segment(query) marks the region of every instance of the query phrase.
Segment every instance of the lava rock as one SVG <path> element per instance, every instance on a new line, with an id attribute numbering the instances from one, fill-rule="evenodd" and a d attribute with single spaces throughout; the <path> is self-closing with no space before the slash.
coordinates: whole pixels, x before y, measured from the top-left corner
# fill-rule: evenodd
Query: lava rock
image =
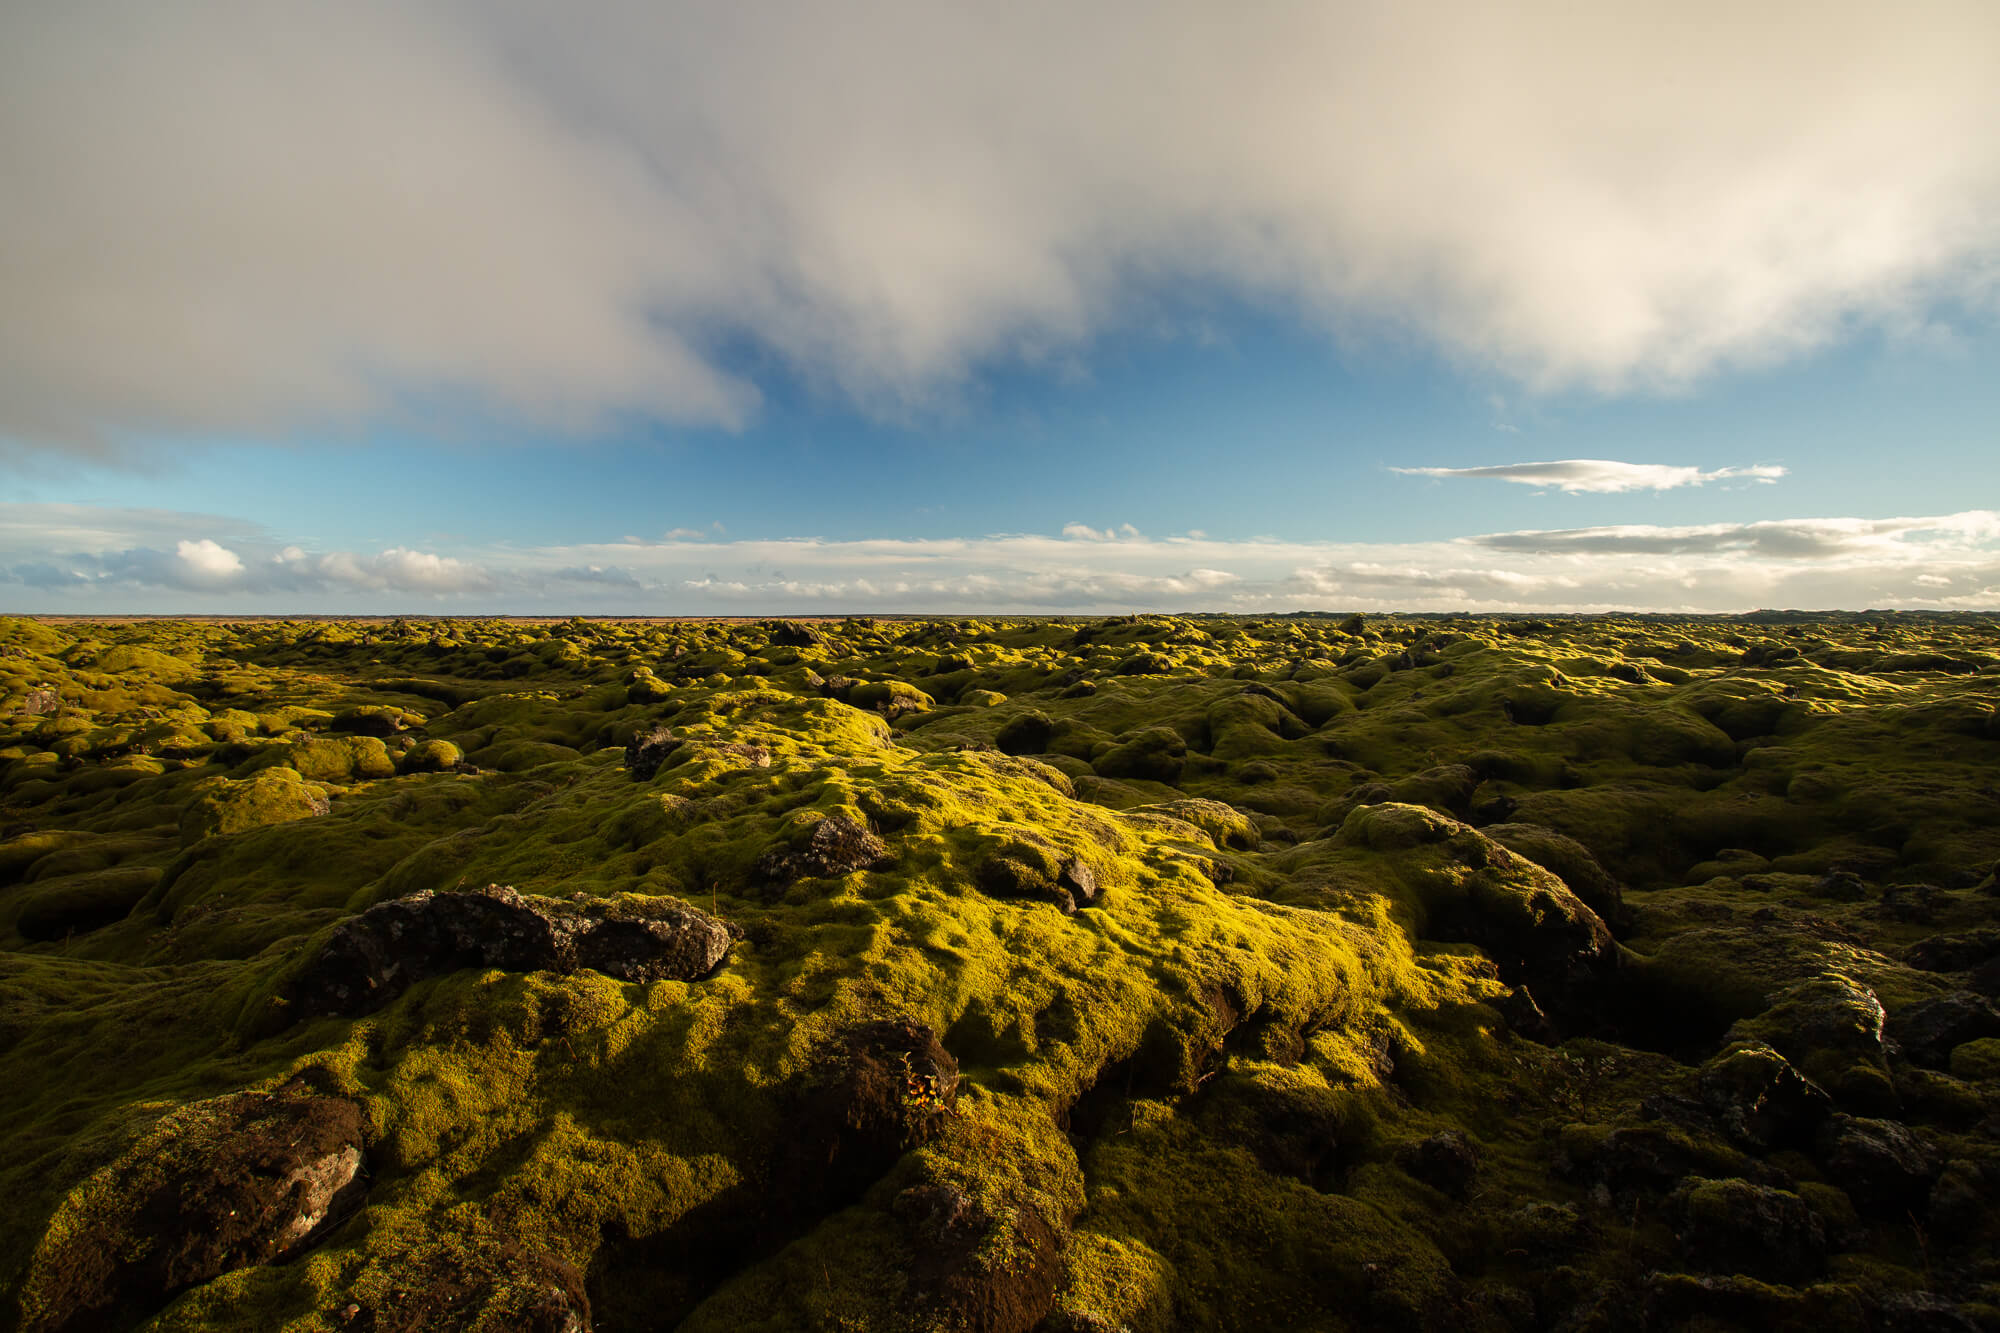
<path id="1" fill-rule="evenodd" d="M 1668 1215 L 1674 1220 L 1686 1258 L 1695 1268 L 1712 1273 L 1745 1273 L 1765 1280 L 1795 1285 L 1808 1281 L 1825 1271 L 1827 1243 L 1822 1225 L 1798 1195 L 1740 1180 L 1697 1179 L 1685 1180 L 1668 1200 Z"/>
<path id="2" fill-rule="evenodd" d="M 803 648 L 824 645 L 827 636 L 811 626 L 796 621 L 781 621 L 772 627 L 769 638 L 769 644 L 778 647 Z"/>
<path id="3" fill-rule="evenodd" d="M 1869 897 L 1869 889 L 1859 875 L 1847 870 L 1833 870 L 1820 877 L 1812 889 L 1813 896 L 1836 901 L 1861 901 Z"/>
<path id="4" fill-rule="evenodd" d="M 1768 1045 L 1753 1044 L 1734 1047 L 1707 1063 L 1698 1078 L 1701 1101 L 1734 1140 L 1754 1148 L 1768 1149 L 1808 1140 L 1832 1110 L 1831 1098 Z"/>
<path id="5" fill-rule="evenodd" d="M 1511 1030 L 1525 1039 L 1544 1045 L 1556 1045 L 1561 1038 L 1527 986 L 1515 986 L 1499 1001 L 1497 1007 L 1503 1020 Z"/>
<path id="6" fill-rule="evenodd" d="M 1075 911 L 1078 905 L 1073 890 L 1059 879 L 1052 878 L 1037 867 L 1015 857 L 999 856 L 983 862 L 976 871 L 975 881 L 983 892 L 996 897 L 1024 899 L 1051 903 L 1067 914 Z M 1094 895 L 1095 879 L 1090 869 L 1073 859 L 1063 867 L 1062 879 L 1087 879 Z"/>
<path id="7" fill-rule="evenodd" d="M 1896 1096 L 1888 1077 L 1885 1035 L 1886 1012 L 1874 991 L 1838 972 L 1825 972 L 1784 989 L 1762 1015 L 1736 1023 L 1727 1034 L 1732 1043 L 1770 1045 L 1838 1100 L 1864 1110 L 1893 1110 Z"/>
<path id="8" fill-rule="evenodd" d="M 818 820 L 804 838 L 766 852 L 757 862 L 756 873 L 762 882 L 784 884 L 806 877 L 836 878 L 876 865 L 887 856 L 886 844 L 863 824 L 849 816 L 834 814 Z"/>
<path id="9" fill-rule="evenodd" d="M 1000 1203 L 992 1208 L 952 1185 L 929 1182 L 903 1189 L 892 1202 L 892 1214 L 901 1222 L 911 1250 L 909 1303 L 924 1313 L 923 1327 L 976 1329 L 989 1333 L 1031 1333 L 1049 1313 L 1061 1274 L 1061 1253 L 1065 1237 L 1030 1205 Z"/>
<path id="10" fill-rule="evenodd" d="M 1951 1050 L 1964 1042 L 2000 1036 L 2000 1009 L 1991 1001 L 1968 991 L 1959 991 L 1901 1009 L 1888 1021 L 1887 1030 L 1910 1061 L 1933 1069 L 1947 1066 Z"/>
<path id="11" fill-rule="evenodd" d="M 1878 903 L 1877 912 L 1882 918 L 1901 922 L 1922 924 L 1931 922 L 1942 893 L 1934 886 L 1926 884 L 1892 886 L 1884 890 Z"/>
<path id="12" fill-rule="evenodd" d="M 1465 1199 L 1480 1166 L 1479 1155 L 1462 1130 L 1450 1129 L 1406 1145 L 1396 1153 L 1397 1164 L 1411 1176 L 1454 1198 Z"/>
<path id="13" fill-rule="evenodd" d="M 935 1138 L 955 1105 L 959 1086 L 958 1064 L 926 1025 L 889 1019 L 845 1028 L 821 1053 L 794 1098 L 767 1196 L 774 1223 L 783 1231 L 786 1218 L 811 1218 L 857 1198 L 905 1152 Z"/>
<path id="14" fill-rule="evenodd" d="M 1953 972 L 1970 970 L 1991 959 L 2000 958 L 2000 929 L 1980 928 L 1964 932 L 1932 936 L 1909 945 L 1903 952 L 1903 960 L 1910 967 L 1933 972 Z"/>
<path id="15" fill-rule="evenodd" d="M 376 906 L 341 924 L 313 958 L 293 977 L 289 995 L 292 1017 L 351 1016 L 375 1010 L 424 978 L 466 968 L 569 972 L 585 966 L 626 981 L 693 980 L 709 974 L 723 961 L 734 939 L 729 925 L 673 898 L 643 898 L 575 903 L 523 896 L 507 886 L 489 886 L 469 892 L 426 891 Z"/>
<path id="16" fill-rule="evenodd" d="M 1861 1208 L 1888 1215 L 1896 1215 L 1921 1206 L 1941 1166 L 1929 1148 L 1907 1127 L 1898 1122 L 1837 1114 L 1828 1120 L 1818 1136 L 1819 1155 L 1828 1172 Z"/>
<path id="17" fill-rule="evenodd" d="M 23 1288 L 23 1333 L 77 1333 L 134 1324 L 181 1291 L 237 1269 L 282 1260 L 306 1250 L 360 1206 L 363 1193 L 364 1117 L 356 1101 L 326 1093 L 319 1081 L 302 1075 L 271 1093 L 240 1092 L 182 1107 L 163 1120 L 155 1133 L 101 1173 L 72 1212 L 59 1213 L 37 1253 Z"/>
<path id="18" fill-rule="evenodd" d="M 683 744 L 666 726 L 655 726 L 636 733 L 627 743 L 625 751 L 625 767 L 637 781 L 648 781 L 653 778 L 669 756 Z"/>

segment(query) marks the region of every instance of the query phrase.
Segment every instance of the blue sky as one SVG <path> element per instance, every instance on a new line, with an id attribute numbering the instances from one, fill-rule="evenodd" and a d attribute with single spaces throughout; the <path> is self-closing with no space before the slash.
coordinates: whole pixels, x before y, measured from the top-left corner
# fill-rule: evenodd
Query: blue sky
<path id="1" fill-rule="evenodd" d="M 2000 606 L 2000 145 L 1974 127 L 2000 121 L 2000 31 L 1989 6 L 1937 4 L 1915 18 L 1822 5 L 1808 38 L 1773 15 L 1643 4 L 1580 22 L 1557 7 L 1408 16 L 1364 7 L 1218 15 L 1202 6 L 934 10 L 887 3 L 762 17 L 702 5 L 578 6 L 554 26 L 530 6 L 356 5 L 331 23 L 301 6 L 218 2 L 165 10 L 106 1 L 7 19 L 0 85 L 14 89 L 0 171 L 40 187 L 0 213 L 0 272 L 17 293 L 0 318 L 0 607 L 26 611 L 828 612 Z"/>

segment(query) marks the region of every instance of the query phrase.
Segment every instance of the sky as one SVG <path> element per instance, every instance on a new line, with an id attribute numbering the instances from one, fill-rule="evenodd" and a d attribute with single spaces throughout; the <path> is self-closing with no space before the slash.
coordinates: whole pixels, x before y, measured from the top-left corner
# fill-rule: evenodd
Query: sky
<path id="1" fill-rule="evenodd" d="M 1179 3 L 726 3 L 486 0 L 75 0 L 0 10 L 0 611 L 62 613 L 773 614 L 2000 608 L 2000 28 L 1992 3 Z"/>

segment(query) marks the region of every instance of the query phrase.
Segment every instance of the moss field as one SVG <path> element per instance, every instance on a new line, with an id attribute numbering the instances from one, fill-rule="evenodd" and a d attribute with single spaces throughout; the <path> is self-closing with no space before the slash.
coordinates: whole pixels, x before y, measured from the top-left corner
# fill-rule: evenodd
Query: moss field
<path id="1" fill-rule="evenodd" d="M 0 618 L 0 1328 L 46 1319 L 45 1260 L 134 1172 L 174 1160 L 206 1100 L 315 1075 L 364 1108 L 367 1202 L 304 1254 L 182 1289 L 121 1328 L 382 1331 L 412 1287 L 456 1281 L 471 1291 L 441 1327 L 528 1327 L 507 1264 L 526 1254 L 580 1273 L 589 1303 L 573 1330 L 1628 1328 L 2000 1328 L 2000 1032 L 1980 1031 L 1920 1062 L 1893 1039 L 1900 1017 L 1978 983 L 1910 960 L 1929 942 L 2000 927 L 2000 619 L 1877 613 L 1696 619 L 1174 618 L 697 623 L 444 621 L 76 624 Z M 392 898 L 492 884 L 558 899 L 669 895 L 741 931 L 716 972 L 691 982 L 467 968 L 422 980 L 371 1014 L 293 1020 L 285 986 L 342 921 Z M 822 1188 L 781 1167 L 800 1096 L 847 1030 L 880 1020 L 926 1027 L 958 1063 L 956 1096 L 932 1132 L 866 1179 Z M 1903 1125 L 1935 1160 L 1931 1193 L 1875 1210 L 1811 1145 L 1752 1147 L 1701 1115 L 1703 1070 L 1741 1047 L 1774 1048 L 1846 1114 Z M 1802 1200 L 1825 1259 L 1785 1282 L 1699 1253 L 1688 1221 L 1729 1180 Z M 837 817 L 867 826 L 887 855 L 841 876 L 772 877 L 767 866 Z M 1892 1040 L 1829 1040 L 1822 1009 L 1858 993 L 1879 1000 Z M 627 770 L 627 741 L 662 725 L 680 742 L 646 781 Z M 1478 1165 L 1460 1182 L 1415 1164 L 1454 1130 Z M 952 1198 L 990 1225 L 957 1232 L 918 1215 L 925 1199 Z M 1048 887 L 1087 871 L 1097 898 L 1071 913 Z"/>

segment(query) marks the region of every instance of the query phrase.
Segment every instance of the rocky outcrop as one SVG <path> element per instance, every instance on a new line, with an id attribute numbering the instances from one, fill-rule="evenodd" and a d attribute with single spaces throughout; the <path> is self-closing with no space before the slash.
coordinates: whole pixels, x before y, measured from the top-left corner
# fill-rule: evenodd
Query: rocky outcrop
<path id="1" fill-rule="evenodd" d="M 628 741 L 625 748 L 625 767 L 636 781 L 649 781 L 654 777 L 670 755 L 684 743 L 675 736 L 671 729 L 664 726 L 654 726 L 637 731 Z"/>
<path id="2" fill-rule="evenodd" d="M 466 968 L 566 972 L 588 967 L 625 981 L 695 980 L 718 967 L 733 943 L 727 924 L 674 898 L 635 898 L 578 902 L 524 896 L 507 886 L 489 886 L 468 892 L 423 892 L 376 906 L 340 925 L 292 980 L 289 990 L 292 1017 L 302 1019 L 326 1015 L 354 1016 L 378 1008 L 424 978 Z"/>
<path id="3" fill-rule="evenodd" d="M 1769 1149 L 1807 1141 L 1831 1112 L 1833 1103 L 1824 1091 L 1802 1075 L 1774 1049 L 1759 1043 L 1734 1046 L 1704 1065 L 1699 1077 L 1700 1099 L 1734 1141 L 1754 1149 Z"/>
<path id="4" fill-rule="evenodd" d="M 958 1099 L 959 1066 L 928 1027 L 913 1022 L 889 1020 L 861 1024 L 843 1030 L 824 1051 L 793 1100 L 767 1195 L 774 1215 L 813 1214 L 855 1199 L 907 1150 L 934 1139 Z"/>
<path id="5" fill-rule="evenodd" d="M 176 1293 L 236 1269 L 285 1259 L 309 1247 L 359 1207 L 364 1192 L 362 1107 L 301 1077 L 272 1092 L 242 1092 L 188 1105 L 165 1119 L 150 1135 L 70 1197 L 35 1254 L 22 1294 L 23 1333 L 79 1333 L 126 1326 L 157 1309 Z"/>
<path id="6" fill-rule="evenodd" d="M 1969 1041 L 2000 1037 L 2000 1007 L 1980 995 L 1959 991 L 1899 1009 L 1887 1022 L 1886 1031 L 1909 1060 L 1933 1069 L 1947 1066 L 1952 1049 Z"/>
<path id="7" fill-rule="evenodd" d="M 1892 1216 L 1921 1207 L 1942 1166 L 1933 1151 L 1906 1126 L 1896 1121 L 1836 1115 L 1819 1132 L 1819 1156 L 1830 1174 L 1861 1208 Z"/>
<path id="8" fill-rule="evenodd" d="M 1800 1285 L 1825 1271 L 1827 1244 L 1823 1226 L 1797 1194 L 1740 1180 L 1689 1179 L 1668 1200 L 1668 1215 L 1674 1220 L 1686 1260 L 1701 1271 L 1725 1274 L 1747 1274 L 1775 1282 Z"/>
<path id="9" fill-rule="evenodd" d="M 849 816 L 835 814 L 815 821 L 806 833 L 766 852 L 756 863 L 756 876 L 766 883 L 783 885 L 802 878 L 835 878 L 873 866 L 887 857 L 887 846 L 866 825 Z"/>

